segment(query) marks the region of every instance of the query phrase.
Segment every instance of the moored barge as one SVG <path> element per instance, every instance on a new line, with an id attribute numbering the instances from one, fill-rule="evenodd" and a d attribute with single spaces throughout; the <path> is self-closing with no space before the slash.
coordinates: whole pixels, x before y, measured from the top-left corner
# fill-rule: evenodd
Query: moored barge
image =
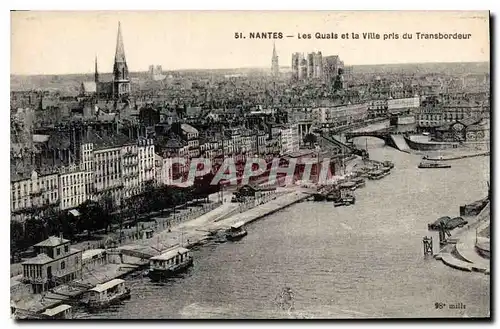
<path id="1" fill-rule="evenodd" d="M 178 246 L 174 246 L 176 247 L 171 248 L 159 255 L 154 257 L 150 258 L 150 269 L 148 275 L 152 281 L 160 281 L 171 276 L 175 274 L 183 271 L 187 269 L 193 265 L 193 258 L 190 250 L 186 248 Z"/>

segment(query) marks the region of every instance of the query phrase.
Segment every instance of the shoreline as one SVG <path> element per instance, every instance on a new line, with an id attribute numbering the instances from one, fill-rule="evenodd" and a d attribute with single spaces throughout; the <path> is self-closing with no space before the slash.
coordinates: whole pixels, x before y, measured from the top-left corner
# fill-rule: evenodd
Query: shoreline
<path id="1" fill-rule="evenodd" d="M 196 246 L 201 246 L 208 242 L 210 237 L 210 230 L 220 230 L 238 221 L 243 221 L 247 224 L 256 221 L 303 200 L 310 196 L 298 187 L 299 191 L 291 191 L 255 206 L 240 213 L 233 214 L 226 218 L 223 218 L 235 210 L 235 203 L 224 203 L 202 215 L 180 223 L 172 227 L 155 232 L 153 238 L 136 240 L 136 243 L 126 244 L 114 249 L 105 249 L 107 260 L 106 264 L 89 269 L 84 266 L 82 279 L 73 281 L 81 285 L 95 286 L 116 278 L 121 278 L 140 271 L 147 267 L 149 263 L 149 258 L 156 255 L 150 255 L 148 251 L 157 254 L 154 248 L 160 242 L 164 249 L 179 244 L 178 233 L 187 234 L 187 239 L 183 239 L 179 245 L 189 248 Z M 65 303 L 74 304 L 75 300 L 88 289 L 74 287 L 70 282 L 56 287 L 52 291 L 44 294 L 23 294 L 20 300 L 13 302 L 20 315 L 24 313 L 40 313 L 47 309 L 52 308 Z M 17 281 L 15 277 L 11 277 L 11 289 L 13 281 Z M 28 300 L 26 305 L 22 305 L 25 300 Z M 223 219 L 215 221 L 218 217 Z"/>
<path id="2" fill-rule="evenodd" d="M 425 160 L 438 161 L 447 161 L 463 159 L 468 158 L 483 156 L 489 156 L 491 152 L 487 151 L 485 152 L 480 152 L 468 154 L 460 155 L 453 155 L 437 157 L 429 157 Z"/>

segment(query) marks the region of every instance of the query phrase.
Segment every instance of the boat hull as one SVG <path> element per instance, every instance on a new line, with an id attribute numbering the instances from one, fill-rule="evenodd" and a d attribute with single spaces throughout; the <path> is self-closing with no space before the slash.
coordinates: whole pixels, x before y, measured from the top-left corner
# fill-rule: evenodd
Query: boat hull
<path id="1" fill-rule="evenodd" d="M 82 305 L 86 307 L 87 309 L 92 310 L 97 310 L 114 304 L 119 303 L 119 302 L 130 298 L 131 296 L 131 292 L 129 288 L 127 288 L 125 292 L 122 294 L 118 295 L 113 298 L 109 300 L 103 301 L 99 301 L 82 302 Z"/>
<path id="2" fill-rule="evenodd" d="M 446 169 L 451 168 L 451 165 L 447 165 L 431 166 L 419 165 L 418 168 L 421 169 Z"/>
<path id="3" fill-rule="evenodd" d="M 343 206 L 354 205 L 355 203 L 355 198 L 353 197 L 349 197 L 347 198 L 341 199 L 333 203 L 335 207 Z"/>
<path id="4" fill-rule="evenodd" d="M 247 231 L 243 231 L 236 234 L 228 234 L 226 235 L 226 239 L 229 241 L 236 241 L 241 239 L 248 234 Z"/>
<path id="5" fill-rule="evenodd" d="M 148 275 L 149 278 L 153 281 L 160 281 L 164 279 L 166 279 L 175 275 L 175 274 L 183 272 L 193 265 L 193 261 L 191 258 L 190 260 L 173 268 L 158 270 L 160 269 L 153 269 L 149 270 Z"/>

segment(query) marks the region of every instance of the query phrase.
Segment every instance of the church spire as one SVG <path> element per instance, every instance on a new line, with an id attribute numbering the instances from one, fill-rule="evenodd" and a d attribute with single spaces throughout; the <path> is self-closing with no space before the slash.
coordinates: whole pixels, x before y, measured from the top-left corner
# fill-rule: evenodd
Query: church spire
<path id="1" fill-rule="evenodd" d="M 130 84 L 128 68 L 126 61 L 120 22 L 118 24 L 117 42 L 116 47 L 115 58 L 113 70 L 113 94 L 115 99 L 118 99 L 122 96 L 130 94 Z"/>
<path id="2" fill-rule="evenodd" d="M 116 47 L 115 58 L 115 63 L 125 63 L 126 61 L 122 35 L 121 30 L 121 25 L 119 21 L 118 24 L 118 30 Z"/>
<path id="3" fill-rule="evenodd" d="M 272 57 L 271 74 L 275 77 L 277 77 L 279 74 L 279 59 L 277 55 L 276 50 L 275 44 L 273 41 L 273 52 Z"/>
<path id="4" fill-rule="evenodd" d="M 95 71 L 94 76 L 95 80 L 94 78 L 96 85 L 99 81 L 98 65 L 97 62 L 97 56 L 95 56 Z"/>

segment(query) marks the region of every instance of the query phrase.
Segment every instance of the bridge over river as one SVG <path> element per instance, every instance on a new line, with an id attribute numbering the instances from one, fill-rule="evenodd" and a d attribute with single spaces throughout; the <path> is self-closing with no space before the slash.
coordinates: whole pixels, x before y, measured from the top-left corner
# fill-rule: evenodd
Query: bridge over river
<path id="1" fill-rule="evenodd" d="M 406 133 L 411 133 L 416 131 L 416 123 L 402 124 L 390 124 L 389 120 L 376 123 L 351 131 L 342 132 L 336 135 L 332 135 L 329 137 L 345 145 L 351 144 L 353 140 L 358 137 L 374 137 L 383 140 L 386 145 L 397 149 L 404 152 L 409 152 L 410 148 L 406 142 L 403 136 Z"/>

